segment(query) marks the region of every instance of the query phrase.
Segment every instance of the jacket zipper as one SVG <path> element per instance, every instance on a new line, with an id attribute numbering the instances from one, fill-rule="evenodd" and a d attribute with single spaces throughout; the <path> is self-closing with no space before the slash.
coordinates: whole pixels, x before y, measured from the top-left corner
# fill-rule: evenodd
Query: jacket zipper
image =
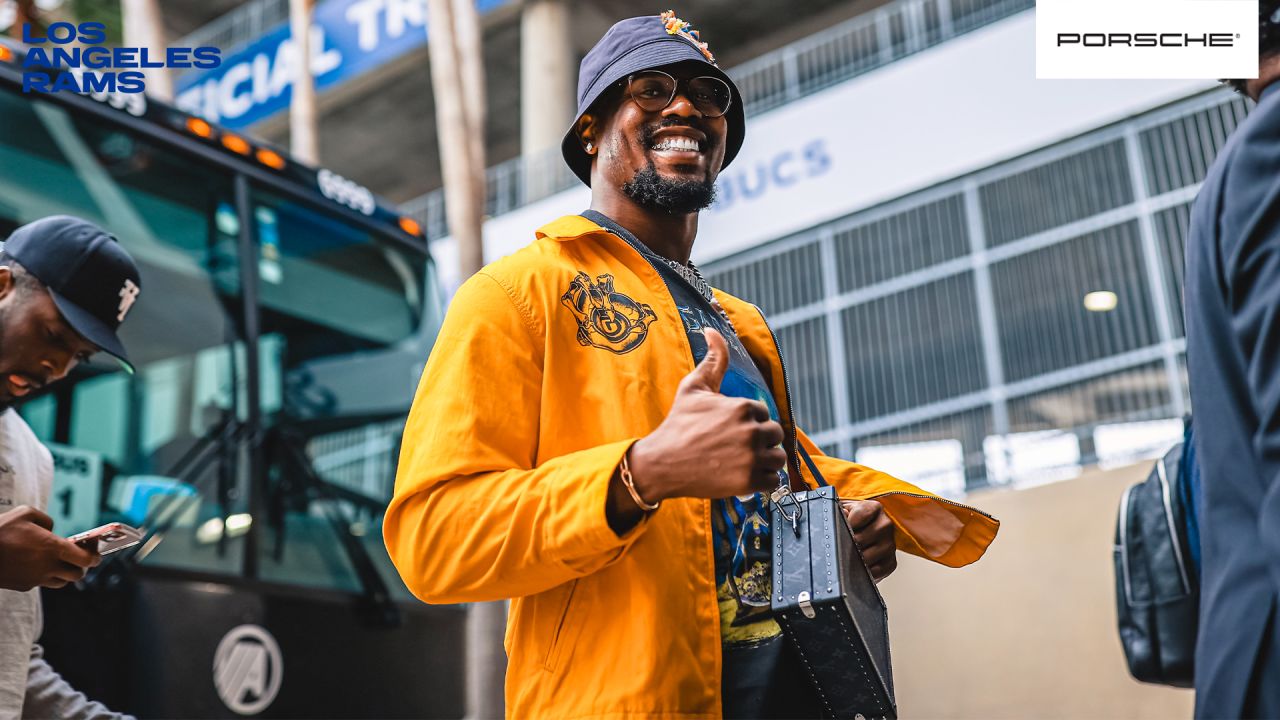
<path id="1" fill-rule="evenodd" d="M 770 326 L 762 311 L 753 304 L 752 306 L 760 317 L 763 324 L 768 329 L 778 358 L 784 381 L 784 396 L 787 404 L 789 437 L 791 450 L 790 459 L 797 478 L 802 483 L 804 482 L 799 462 L 798 441 L 798 434 L 794 417 L 794 410 L 789 385 L 789 380 L 782 351 L 776 335 Z M 814 478 L 815 484 L 818 478 Z"/>
<path id="2" fill-rule="evenodd" d="M 900 495 L 940 502 L 946 504 L 971 511 L 995 521 L 995 517 L 977 508 L 953 501 L 941 496 L 926 495 L 904 491 L 890 491 L 877 496 L 881 497 L 889 495 Z"/>

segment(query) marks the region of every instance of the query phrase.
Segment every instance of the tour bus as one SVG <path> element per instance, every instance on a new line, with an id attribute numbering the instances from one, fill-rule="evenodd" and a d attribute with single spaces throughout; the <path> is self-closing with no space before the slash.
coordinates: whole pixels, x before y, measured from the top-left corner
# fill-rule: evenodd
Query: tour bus
<path id="1" fill-rule="evenodd" d="M 302 166 L 282 152 L 137 94 L 22 93 L 21 47 L 0 43 L 0 240 L 24 223 L 55 214 L 77 215 L 99 224 L 117 237 L 141 266 L 141 293 L 121 333 L 137 373 L 96 358 L 16 408 L 55 456 L 55 485 L 49 505 L 58 533 L 67 536 L 115 521 L 145 529 L 144 542 L 110 556 L 76 587 L 44 592 L 46 657 L 76 688 L 114 708 L 144 717 L 460 717 L 463 713 L 463 608 L 426 606 L 410 596 L 390 563 L 381 539 L 381 515 L 391 494 L 400 436 L 418 377 L 442 318 L 442 296 L 421 229 L 360 186 L 330 171 Z"/>

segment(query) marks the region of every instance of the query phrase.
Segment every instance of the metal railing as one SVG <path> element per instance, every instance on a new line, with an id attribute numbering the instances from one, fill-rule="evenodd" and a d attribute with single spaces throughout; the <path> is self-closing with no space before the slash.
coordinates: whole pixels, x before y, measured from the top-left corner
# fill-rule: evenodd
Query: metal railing
<path id="1" fill-rule="evenodd" d="M 748 116 L 760 114 L 1034 7 L 1034 0 L 897 0 L 879 8 L 727 70 L 741 91 Z M 557 147 L 538 154 L 520 156 L 488 168 L 486 214 L 495 217 L 576 186 L 577 181 L 563 161 Z M 421 221 L 430 239 L 448 235 L 441 188 L 402 204 L 404 211 Z"/>
<path id="2" fill-rule="evenodd" d="M 221 48 L 224 56 L 230 55 L 241 47 L 259 39 L 266 32 L 283 23 L 287 23 L 289 18 L 288 0 L 253 0 L 213 20 L 173 44 L 178 47 L 202 47 L 209 46 Z"/>
<path id="3" fill-rule="evenodd" d="M 1224 89 L 1210 92 L 709 264 L 703 269 L 712 283 L 760 305 L 770 317 L 787 358 L 798 420 L 823 447 L 844 457 L 855 457 L 953 495 L 975 487 L 1069 476 L 1085 464 L 1115 462 L 1158 454 L 1180 435 L 1178 419 L 1189 409 L 1182 306 L 1183 258 L 1191 203 L 1213 158 L 1248 111 L 1244 100 Z"/>
<path id="4" fill-rule="evenodd" d="M 403 419 L 367 425 L 358 428 L 330 433 L 310 439 L 305 450 L 317 473 L 325 480 L 337 486 L 375 499 L 384 500 L 391 497 L 394 483 L 395 464 L 404 423 Z"/>

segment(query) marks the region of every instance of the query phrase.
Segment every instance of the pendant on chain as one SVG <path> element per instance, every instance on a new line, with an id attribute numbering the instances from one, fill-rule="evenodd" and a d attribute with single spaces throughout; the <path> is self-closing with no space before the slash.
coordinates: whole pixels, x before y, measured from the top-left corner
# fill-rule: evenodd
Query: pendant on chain
<path id="1" fill-rule="evenodd" d="M 736 335 L 736 329 L 723 308 L 715 297 L 711 287 L 696 266 L 691 262 L 686 265 L 670 259 L 664 258 L 668 264 L 716 310 L 725 322 L 730 330 Z"/>

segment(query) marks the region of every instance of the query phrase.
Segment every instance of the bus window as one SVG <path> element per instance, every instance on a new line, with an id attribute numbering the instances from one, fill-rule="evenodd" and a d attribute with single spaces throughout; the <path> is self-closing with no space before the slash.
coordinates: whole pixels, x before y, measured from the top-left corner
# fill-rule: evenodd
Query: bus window
<path id="1" fill-rule="evenodd" d="M 263 413 L 267 417 L 272 476 L 268 494 L 274 532 L 267 534 L 260 566 L 263 579 L 356 590 L 360 587 L 349 556 L 339 563 L 334 532 L 355 534 L 395 595 L 409 597 L 387 559 L 380 532 L 381 514 L 391 494 L 399 438 L 420 371 L 437 326 L 438 304 L 426 280 L 428 268 L 425 253 L 372 235 L 330 215 L 260 190 L 254 193 L 253 215 L 257 240 L 262 332 L 273 348 L 262 356 Z M 279 387 L 278 398 L 264 390 Z"/>
<path id="2" fill-rule="evenodd" d="M 0 91 L 0 238 L 21 224 L 53 214 L 75 214 L 97 223 L 118 237 L 140 265 L 143 293 L 120 334 L 139 372 L 131 376 L 95 361 L 28 401 L 19 409 L 55 456 L 55 487 L 49 511 L 64 536 L 109 521 L 175 525 L 172 537 L 155 548 L 144 563 L 198 570 L 239 573 L 242 551 L 236 548 L 239 524 L 223 520 L 244 513 L 246 472 L 234 433 L 245 418 L 246 371 L 238 263 L 238 224 L 229 175 L 120 128 L 44 101 Z"/>

